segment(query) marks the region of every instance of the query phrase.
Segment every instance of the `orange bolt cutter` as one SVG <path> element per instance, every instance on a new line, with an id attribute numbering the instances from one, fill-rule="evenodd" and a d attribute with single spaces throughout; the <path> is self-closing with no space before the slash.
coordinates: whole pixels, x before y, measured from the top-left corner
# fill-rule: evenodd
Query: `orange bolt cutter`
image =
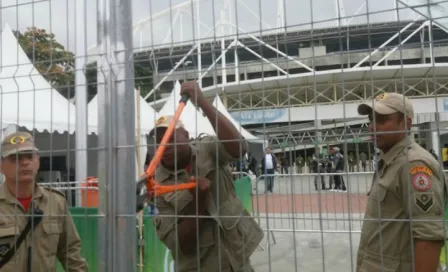
<path id="1" fill-rule="evenodd" d="M 152 201 L 154 197 L 173 192 L 181 190 L 188 190 L 196 188 L 196 182 L 192 180 L 191 182 L 178 184 L 174 185 L 161 185 L 156 182 L 155 177 L 155 172 L 157 167 L 160 163 L 166 148 L 166 146 L 170 139 L 175 129 L 176 122 L 178 121 L 183 110 L 189 98 L 188 95 L 183 95 L 179 103 L 179 105 L 168 127 L 154 156 L 144 174 L 137 182 L 137 212 L 143 209 L 144 205 L 147 200 Z M 145 195 L 141 195 L 140 192 L 143 188 L 143 186 L 146 186 L 147 194 Z"/>

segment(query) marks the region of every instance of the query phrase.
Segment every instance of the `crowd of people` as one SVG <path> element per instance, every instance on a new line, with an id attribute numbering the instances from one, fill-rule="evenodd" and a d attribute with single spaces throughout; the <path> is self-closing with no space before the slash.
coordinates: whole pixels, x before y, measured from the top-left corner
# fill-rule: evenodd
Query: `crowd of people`
<path id="1" fill-rule="evenodd" d="M 315 175 L 314 180 L 315 190 L 329 190 L 340 191 L 345 192 L 347 189 L 343 177 L 342 173 L 344 172 L 345 164 L 344 156 L 343 155 L 338 147 L 333 147 L 335 148 L 330 149 L 330 154 L 327 156 L 317 155 L 319 156 L 313 155 L 310 169 L 314 173 L 328 173 L 328 186 L 326 186 L 325 179 L 325 175 Z M 319 178 L 321 182 L 321 186 L 320 188 L 318 182 Z"/>
<path id="2" fill-rule="evenodd" d="M 266 184 L 266 192 L 272 192 L 273 183 L 275 174 L 286 175 L 291 172 L 299 174 L 309 173 L 314 174 L 324 174 L 322 175 L 314 175 L 314 184 L 316 190 L 326 190 L 346 192 L 346 187 L 342 173 L 347 170 L 345 166 L 348 166 L 348 171 L 351 172 L 371 171 L 374 167 L 374 163 L 379 154 L 375 154 L 369 161 L 366 152 L 362 152 L 356 157 L 352 151 L 348 155 L 348 160 L 338 146 L 330 147 L 327 155 L 320 153 L 314 154 L 306 159 L 299 154 L 294 163 L 290 164 L 290 159 L 285 155 L 279 155 L 273 154 L 270 147 L 266 148 L 265 153 L 260 162 L 249 152 L 245 154 L 238 160 L 232 163 L 231 167 L 233 172 L 242 172 L 253 175 L 258 178 L 262 174 Z M 368 166 L 371 161 L 372 165 Z M 326 179 L 328 184 L 326 186 Z"/>

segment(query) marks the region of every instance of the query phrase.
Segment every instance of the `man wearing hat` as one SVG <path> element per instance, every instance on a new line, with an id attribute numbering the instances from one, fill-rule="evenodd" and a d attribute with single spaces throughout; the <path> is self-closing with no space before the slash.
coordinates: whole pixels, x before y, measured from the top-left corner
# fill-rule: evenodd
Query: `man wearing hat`
<path id="1" fill-rule="evenodd" d="M 66 271 L 78 272 L 87 270 L 87 265 L 81 254 L 81 241 L 69 212 L 67 203 L 64 195 L 58 191 L 38 185 L 35 180 L 36 175 L 40 165 L 38 150 L 35 146 L 33 137 L 27 132 L 17 132 L 5 137 L 1 146 L 1 171 L 5 178 L 5 182 L 0 187 L 0 247 L 0 271 L 40 271 L 44 272 L 56 270 L 56 260 L 60 261 Z"/>
<path id="2" fill-rule="evenodd" d="M 445 235 L 443 217 L 446 200 L 446 181 L 440 166 L 430 153 L 416 143 L 410 133 L 414 113 L 411 101 L 402 95 L 395 93 L 384 93 L 375 98 L 372 102 L 361 104 L 358 108 L 359 114 L 368 116 L 370 121 L 369 129 L 372 133 L 372 140 L 381 152 L 368 196 L 365 218 L 362 229 L 357 261 L 357 271 L 361 272 L 380 271 L 401 271 L 430 272 L 441 271 L 439 265 L 441 249 L 444 245 Z"/>
<path id="3" fill-rule="evenodd" d="M 189 182 L 191 177 L 197 182 L 197 190 L 180 191 L 160 196 L 154 200 L 159 213 L 153 220 L 158 236 L 171 252 L 175 265 L 174 269 L 179 272 L 196 271 L 253 272 L 249 259 L 261 241 L 264 234 L 258 225 L 236 196 L 233 177 L 228 166 L 230 162 L 241 158 L 247 150 L 247 144 L 232 123 L 214 107 L 205 98 L 196 82 L 184 82 L 181 87 L 181 94 L 188 94 L 192 103 L 201 109 L 215 129 L 217 136 L 205 136 L 190 142 L 189 135 L 181 121 L 177 121 L 174 134 L 163 156 L 161 164 L 156 171 L 155 180 L 164 185 Z M 157 120 L 153 133 L 156 143 L 160 143 L 163 136 L 173 117 L 169 116 L 164 116 Z"/>

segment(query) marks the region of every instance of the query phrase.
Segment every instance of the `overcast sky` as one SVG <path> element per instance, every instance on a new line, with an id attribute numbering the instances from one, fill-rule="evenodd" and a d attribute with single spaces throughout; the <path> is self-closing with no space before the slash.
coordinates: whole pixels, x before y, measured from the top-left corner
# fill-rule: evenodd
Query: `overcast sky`
<path id="1" fill-rule="evenodd" d="M 227 35 L 236 33 L 229 25 L 229 29 L 213 30 L 212 26 L 216 24 L 221 18 L 221 9 L 227 1 L 232 5 L 231 11 L 228 11 L 231 23 L 248 32 L 256 32 L 276 28 L 283 25 L 285 21 L 279 20 L 280 10 L 285 11 L 286 26 L 294 26 L 298 29 L 311 29 L 311 21 L 318 22 L 313 24 L 314 29 L 338 25 L 337 15 L 338 1 L 332 0 L 284 0 L 285 8 L 275 0 L 200 0 L 200 18 L 202 23 L 199 29 L 201 38 L 208 32 L 209 37 L 219 36 L 221 31 Z M 30 26 L 46 29 L 55 34 L 58 40 L 70 50 L 74 51 L 75 37 L 74 27 L 80 23 L 75 21 L 75 1 L 85 1 L 87 8 L 87 26 L 85 32 L 87 36 L 87 47 L 96 43 L 96 34 L 97 0 L 0 0 L 1 6 L 1 21 L 3 26 L 7 23 L 14 29 L 24 30 Z M 134 23 L 158 13 L 185 2 L 189 3 L 175 21 L 176 9 L 155 18 L 152 24 L 148 24 L 134 35 L 134 47 L 176 42 L 196 39 L 198 30 L 191 14 L 196 14 L 196 7 L 191 5 L 191 0 L 132 0 L 133 8 L 133 19 Z M 396 13 L 390 10 L 395 7 L 395 0 L 368 0 L 370 16 L 366 16 L 366 6 L 362 0 L 341 0 L 340 9 L 344 16 L 362 15 L 358 17 L 349 18 L 344 22 L 353 25 L 369 22 L 390 21 L 396 19 Z M 410 16 L 408 12 L 400 16 L 400 20 L 409 20 Z M 169 32 L 170 25 L 174 25 L 175 31 Z M 236 9 L 234 6 L 237 1 Z"/>
<path id="2" fill-rule="evenodd" d="M 75 15 L 75 1 L 85 1 L 87 8 L 87 25 L 86 30 L 88 45 L 95 43 L 96 37 L 97 0 L 0 0 L 1 4 L 1 19 L 3 26 L 7 23 L 14 29 L 24 30 L 28 27 L 33 25 L 39 28 L 43 28 L 55 33 L 59 41 L 70 48 L 74 46 L 75 35 L 74 34 L 74 28 L 76 24 Z M 132 0 L 133 6 L 133 21 L 135 22 L 151 15 L 151 13 L 156 13 L 168 8 L 170 1 L 175 5 L 186 1 L 184 0 Z"/>

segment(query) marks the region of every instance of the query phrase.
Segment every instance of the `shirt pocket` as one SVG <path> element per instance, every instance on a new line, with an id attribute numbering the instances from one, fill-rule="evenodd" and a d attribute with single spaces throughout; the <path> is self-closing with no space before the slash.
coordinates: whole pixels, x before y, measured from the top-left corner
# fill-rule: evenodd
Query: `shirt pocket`
<path id="1" fill-rule="evenodd" d="M 40 247 L 43 251 L 42 253 L 47 256 L 55 256 L 57 252 L 60 238 L 63 231 L 62 222 L 56 219 L 48 219 L 42 221 L 43 236 L 40 240 Z"/>
<path id="2" fill-rule="evenodd" d="M 0 260 L 11 250 L 13 250 L 15 243 L 21 232 L 18 226 L 12 224 L 5 225 L 0 227 Z M 2 270 L 9 271 L 14 271 L 18 269 L 16 260 L 20 260 L 20 249 L 18 248 L 13 258 L 6 263 Z M 22 242 L 21 248 L 25 246 Z"/>
<path id="3" fill-rule="evenodd" d="M 400 207 L 397 206 L 397 202 L 392 192 L 387 188 L 380 184 L 376 184 L 369 193 L 369 202 L 368 213 L 374 218 L 390 218 Z"/>
<path id="4" fill-rule="evenodd" d="M 194 200 L 193 195 L 187 190 L 180 190 L 175 192 L 167 194 L 163 197 L 165 201 L 169 203 L 172 207 L 174 211 L 174 212 L 179 214 L 190 202 Z"/>
<path id="5" fill-rule="evenodd" d="M 6 225 L 8 226 L 4 226 L 0 227 L 0 258 L 1 258 L 6 255 L 6 254 L 14 245 L 21 232 L 20 231 L 18 227 L 14 225 Z"/>
<path id="6" fill-rule="evenodd" d="M 238 266 L 247 261 L 256 249 L 264 235 L 262 231 L 256 222 L 244 208 L 239 200 L 231 198 L 220 207 L 220 219 L 223 229 L 224 229 L 225 243 L 229 252 L 233 257 L 233 261 L 236 261 Z"/>

